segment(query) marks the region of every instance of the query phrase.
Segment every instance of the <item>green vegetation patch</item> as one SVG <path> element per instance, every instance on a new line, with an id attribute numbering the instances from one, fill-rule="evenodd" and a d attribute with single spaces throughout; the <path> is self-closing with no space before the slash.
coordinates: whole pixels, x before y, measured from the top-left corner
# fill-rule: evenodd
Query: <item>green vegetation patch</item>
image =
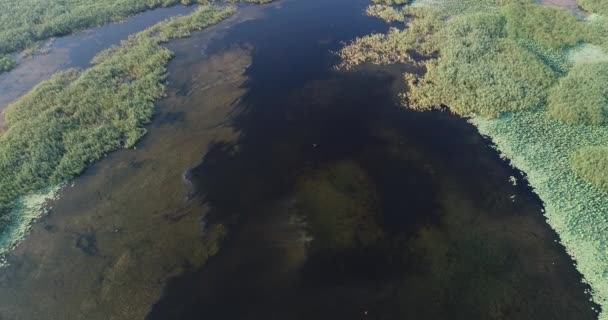
<path id="1" fill-rule="evenodd" d="M 385 5 L 370 5 L 366 11 L 367 15 L 379 18 L 389 23 L 394 22 L 405 22 L 405 17 L 402 11 L 391 6 Z"/>
<path id="2" fill-rule="evenodd" d="M 579 5 L 585 10 L 589 12 L 596 13 L 604 15 L 608 15 L 608 2 L 604 0 L 579 0 Z"/>
<path id="3" fill-rule="evenodd" d="M 191 15 L 168 20 L 129 38 L 118 46 L 101 53 L 93 61 L 94 66 L 84 71 L 70 70 L 59 74 L 39 85 L 26 95 L 7 108 L 6 113 L 7 130 L 0 137 L 0 226 L 6 226 L 12 222 L 9 214 L 19 196 L 63 182 L 79 174 L 91 163 L 119 148 L 131 148 L 146 132 L 144 125 L 150 121 L 154 111 L 154 102 L 164 95 L 163 81 L 165 73 L 165 67 L 173 53 L 160 45 L 168 40 L 189 35 L 192 31 L 202 29 L 227 17 L 233 12 L 235 8 L 221 8 L 210 6 L 202 6 Z"/>
<path id="4" fill-rule="evenodd" d="M 556 8 L 552 8 L 531 4 L 525 5 L 515 4 L 504 7 L 503 12 L 506 19 L 506 30 L 509 37 L 516 39 L 525 39 L 530 40 L 541 46 L 558 49 L 576 46 L 584 41 L 589 41 L 592 37 L 591 30 L 585 23 L 569 12 L 565 10 Z"/>
<path id="5" fill-rule="evenodd" d="M 608 61 L 603 62 L 589 63 L 578 63 L 573 68 L 565 77 L 561 78 L 558 84 L 551 89 L 548 104 L 549 113 L 554 118 L 569 124 L 579 124 L 602 125 L 608 124 Z"/>
<path id="6" fill-rule="evenodd" d="M 13 69 L 16 64 L 16 61 L 11 57 L 10 56 L 0 55 L 0 74 L 4 72 L 11 71 L 9 70 Z"/>
<path id="7" fill-rule="evenodd" d="M 444 29 L 437 35 L 440 40 L 436 43 L 441 43 L 441 58 L 427 63 L 427 73 L 422 77 L 408 75 L 410 90 L 407 95 L 407 102 L 410 107 L 417 109 L 430 109 L 447 104 L 453 112 L 462 115 L 480 115 L 494 117 L 503 112 L 525 110 L 540 106 L 546 101 L 547 90 L 556 80 L 556 73 L 534 54 L 518 45 L 516 41 L 507 37 L 504 17 L 495 13 L 471 13 L 451 19 Z"/>
<path id="8" fill-rule="evenodd" d="M 575 152 L 571 159 L 574 172 L 579 176 L 598 188 L 608 192 L 608 146 L 603 146 L 601 147 L 584 147 Z"/>

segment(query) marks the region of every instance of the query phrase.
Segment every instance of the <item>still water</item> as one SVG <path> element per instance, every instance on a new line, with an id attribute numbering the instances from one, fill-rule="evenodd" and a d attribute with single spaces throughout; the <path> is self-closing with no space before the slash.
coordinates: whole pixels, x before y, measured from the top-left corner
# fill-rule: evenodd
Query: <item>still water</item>
<path id="1" fill-rule="evenodd" d="M 366 0 L 283 0 L 267 6 L 245 6 L 230 20 L 168 46 L 177 54 L 168 69 L 169 95 L 159 105 L 149 133 L 135 149 L 116 152 L 90 168 L 54 202 L 50 215 L 35 225 L 32 233 L 9 258 L 10 267 L 0 270 L 0 319 L 524 319 L 593 319 L 597 317 L 580 277 L 541 214 L 542 206 L 518 173 L 508 166 L 469 123 L 444 112 L 418 113 L 400 109 L 396 102 L 403 66 L 365 66 L 351 72 L 334 71 L 336 49 L 357 36 L 386 31 L 386 25 L 364 15 Z"/>

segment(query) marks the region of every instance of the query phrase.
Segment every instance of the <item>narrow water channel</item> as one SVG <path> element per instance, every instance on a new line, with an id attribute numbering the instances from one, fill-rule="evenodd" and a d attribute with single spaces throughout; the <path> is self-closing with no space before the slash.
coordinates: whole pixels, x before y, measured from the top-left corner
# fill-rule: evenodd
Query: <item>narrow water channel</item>
<path id="1" fill-rule="evenodd" d="M 443 112 L 418 113 L 400 109 L 395 99 L 403 66 L 380 67 L 366 66 L 351 72 L 335 72 L 336 56 L 332 53 L 354 37 L 386 29 L 385 25 L 363 14 L 367 0 L 284 0 L 268 6 L 242 8 L 237 19 L 168 45 L 177 54 L 169 67 L 169 96 L 160 103 L 149 133 L 135 150 L 120 151 L 94 165 L 55 201 L 50 215 L 34 226 L 32 233 L 8 258 L 10 266 L 0 271 L 0 318 L 5 319 L 544 319 L 595 319 L 597 306 L 591 302 L 581 278 L 542 215 L 542 205 L 517 172 L 509 167 L 467 121 Z"/>

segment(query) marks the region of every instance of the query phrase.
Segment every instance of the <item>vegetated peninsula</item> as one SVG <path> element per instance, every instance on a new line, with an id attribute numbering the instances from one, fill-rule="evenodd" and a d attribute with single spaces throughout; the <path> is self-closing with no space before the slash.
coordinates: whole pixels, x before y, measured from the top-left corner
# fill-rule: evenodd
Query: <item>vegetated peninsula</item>
<path id="1" fill-rule="evenodd" d="M 166 20 L 132 36 L 121 44 L 100 53 L 92 61 L 93 66 L 83 71 L 73 70 L 62 72 L 36 86 L 32 91 L 9 106 L 5 114 L 7 130 L 0 135 L 0 253 L 4 253 L 24 235 L 33 218 L 37 217 L 45 195 L 57 190 L 57 186 L 80 174 L 90 164 L 116 149 L 132 147 L 146 132 L 144 125 L 150 121 L 154 112 L 154 102 L 165 94 L 163 82 L 167 64 L 172 57 L 172 52 L 160 45 L 170 40 L 189 36 L 193 31 L 201 30 L 226 18 L 235 11 L 235 7 L 218 7 L 204 4 L 190 15 Z"/>
<path id="2" fill-rule="evenodd" d="M 357 39 L 340 51 L 342 61 L 340 67 L 350 69 L 361 63 L 387 64 L 406 63 L 419 66 L 420 73 L 403 75 L 409 90 L 401 95 L 404 107 L 422 110 L 447 108 L 457 115 L 468 117 L 481 133 L 491 138 L 500 152 L 516 167 L 525 172 L 530 183 L 545 204 L 545 214 L 550 224 L 559 234 L 563 244 L 576 261 L 577 267 L 591 287 L 594 300 L 603 307 L 600 319 L 608 319 L 608 85 L 608 2 L 601 0 L 580 0 L 579 5 L 589 14 L 584 19 L 564 9 L 547 7 L 530 0 L 418 0 L 408 4 L 398 1 L 384 0 L 370 6 L 367 13 L 393 23 L 405 22 L 400 28 L 393 28 L 386 34 L 375 34 Z"/>

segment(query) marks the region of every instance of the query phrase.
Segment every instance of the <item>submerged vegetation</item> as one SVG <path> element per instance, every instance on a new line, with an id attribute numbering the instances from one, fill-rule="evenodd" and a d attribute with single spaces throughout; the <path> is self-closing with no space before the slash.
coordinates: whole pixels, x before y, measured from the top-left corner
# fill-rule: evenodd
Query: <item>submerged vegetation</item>
<path id="1" fill-rule="evenodd" d="M 223 8 L 206 5 L 199 8 L 189 16 L 179 17 L 162 22 L 97 55 L 92 62 L 93 66 L 85 71 L 71 70 L 60 73 L 40 84 L 29 93 L 5 109 L 7 129 L 0 137 L 0 226 L 2 230 L 15 222 L 16 216 L 10 213 L 14 208 L 19 197 L 34 191 L 61 183 L 79 174 L 91 163 L 103 157 L 108 153 L 119 148 L 131 148 L 146 132 L 144 125 L 150 121 L 154 111 L 153 102 L 164 95 L 163 81 L 165 73 L 165 67 L 173 53 L 160 45 L 172 39 L 188 36 L 192 31 L 200 30 L 229 16 L 235 9 L 231 7 Z"/>
<path id="2" fill-rule="evenodd" d="M 341 162 L 309 177 L 301 179 L 297 186 L 296 198 L 299 211 L 306 213 L 306 220 L 313 237 L 313 246 L 333 250 L 342 250 L 369 247 L 383 238 L 383 231 L 377 221 L 376 197 L 373 184 L 362 169 L 356 163 L 348 162 Z"/>
<path id="3" fill-rule="evenodd" d="M 608 220 L 604 212 L 608 206 L 608 59 L 608 21 L 605 1 L 581 0 L 579 5 L 595 14 L 584 20 L 563 9 L 546 7 L 531 0 L 417 0 L 412 5 L 398 6 L 371 5 L 368 14 L 390 22 L 406 21 L 404 28 L 393 28 L 386 34 L 375 34 L 357 39 L 341 51 L 341 68 L 349 69 L 365 62 L 380 64 L 407 63 L 420 67 L 421 72 L 404 74 L 409 90 L 401 95 L 404 106 L 420 110 L 447 108 L 458 115 L 469 117 L 482 133 L 491 137 L 499 149 L 520 169 L 526 172 L 532 185 L 545 203 L 550 224 L 557 230 L 568 251 L 577 261 L 579 268 L 593 289 L 593 296 L 604 308 L 608 308 Z M 608 318 L 608 313 L 603 313 L 602 319 Z"/>

